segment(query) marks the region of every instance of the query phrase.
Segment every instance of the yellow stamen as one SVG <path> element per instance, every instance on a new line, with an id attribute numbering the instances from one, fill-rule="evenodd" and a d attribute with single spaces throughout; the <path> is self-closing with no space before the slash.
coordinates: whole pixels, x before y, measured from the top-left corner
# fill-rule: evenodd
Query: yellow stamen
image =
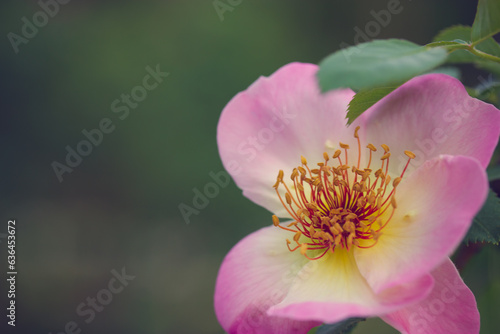
<path id="1" fill-rule="evenodd" d="M 383 152 L 376 156 L 377 148 L 372 144 L 368 144 L 365 151 L 361 152 L 360 127 L 355 127 L 354 136 L 357 140 L 357 150 L 358 156 L 355 163 L 349 163 L 349 144 L 339 143 L 346 156 L 341 158 L 342 152 L 339 148 L 333 154 L 327 151 L 323 153 L 323 160 L 313 164 L 319 167 L 311 169 L 305 157 L 301 155 L 301 165 L 292 169 L 289 183 L 283 182 L 284 172 L 280 169 L 274 187 L 281 202 L 294 221 L 285 225 L 281 225 L 277 216 L 272 216 L 273 225 L 293 233 L 294 246 L 290 247 L 291 242 L 287 239 L 287 247 L 292 252 L 300 248 L 300 253 L 310 260 L 319 259 L 329 251 L 334 252 L 337 246 L 349 250 L 353 247 L 370 248 L 376 245 L 384 229 L 390 221 L 397 207 L 395 193 L 411 160 L 415 155 L 409 151 L 404 152 L 410 158 L 400 176 L 393 178 L 388 175 L 391 152 L 388 145 L 382 144 Z M 368 165 L 360 166 L 362 154 L 369 154 Z M 372 155 L 379 159 L 380 166 L 371 168 Z M 335 160 L 331 163 L 331 157 Z"/>

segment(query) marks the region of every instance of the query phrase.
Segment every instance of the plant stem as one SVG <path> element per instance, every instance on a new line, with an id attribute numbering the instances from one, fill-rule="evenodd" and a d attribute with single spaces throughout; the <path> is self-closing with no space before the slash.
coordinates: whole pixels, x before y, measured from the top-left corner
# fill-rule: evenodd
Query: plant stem
<path id="1" fill-rule="evenodd" d="M 484 52 L 477 49 L 471 45 L 466 49 L 473 54 L 486 59 L 496 62 L 500 63 L 500 58 L 489 54 Z"/>

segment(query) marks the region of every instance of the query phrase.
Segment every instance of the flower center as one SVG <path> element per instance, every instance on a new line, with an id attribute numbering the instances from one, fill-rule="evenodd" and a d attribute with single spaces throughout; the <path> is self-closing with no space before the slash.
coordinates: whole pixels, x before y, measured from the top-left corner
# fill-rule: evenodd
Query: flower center
<path id="1" fill-rule="evenodd" d="M 361 156 L 361 142 L 358 134 L 359 126 L 353 131 L 358 143 L 358 160 L 356 165 L 348 166 L 348 155 L 349 145 L 340 143 L 341 150 L 336 150 L 331 164 L 329 154 L 324 153 L 324 162 L 317 163 L 318 168 L 310 169 L 305 158 L 301 156 L 301 165 L 293 169 L 290 177 L 293 183 L 290 187 L 283 181 L 284 171 L 280 170 L 274 187 L 284 207 L 295 221 L 285 226 L 281 225 L 277 216 L 272 216 L 273 224 L 280 228 L 294 233 L 293 242 L 286 238 L 287 246 L 291 252 L 300 249 L 300 253 L 312 261 L 324 256 L 329 250 L 334 251 L 337 246 L 349 250 L 354 246 L 361 248 L 370 248 L 376 244 L 384 229 L 390 221 L 397 207 L 395 196 L 397 188 L 410 162 L 416 155 L 410 151 L 403 151 L 409 159 L 401 175 L 392 180 L 388 173 L 391 152 L 387 145 L 381 144 L 384 153 L 380 159 L 381 165 L 379 169 L 372 173 L 371 165 L 373 152 L 378 151 L 373 144 L 368 144 L 369 158 L 366 168 L 360 168 Z M 284 197 L 279 190 L 280 186 L 284 186 Z M 346 153 L 342 159 L 342 150 Z"/>

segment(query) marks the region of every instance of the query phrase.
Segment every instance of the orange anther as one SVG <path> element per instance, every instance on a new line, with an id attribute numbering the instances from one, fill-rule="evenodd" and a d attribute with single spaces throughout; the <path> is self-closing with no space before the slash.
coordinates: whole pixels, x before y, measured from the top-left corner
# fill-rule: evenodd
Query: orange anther
<path id="1" fill-rule="evenodd" d="M 349 213 L 346 215 L 346 219 L 355 219 L 359 217 L 354 213 Z"/>
<path id="2" fill-rule="evenodd" d="M 306 207 L 314 211 L 317 211 L 318 209 L 317 205 L 313 203 L 306 203 Z"/>
<path id="3" fill-rule="evenodd" d="M 311 224 L 309 228 L 309 234 L 312 236 L 316 230 L 315 229 L 313 225 Z"/>
<path id="4" fill-rule="evenodd" d="M 359 138 L 358 132 L 360 128 L 360 126 L 358 126 L 355 128 L 354 135 L 355 138 Z"/>
<path id="5" fill-rule="evenodd" d="M 358 125 L 354 131 L 354 136 L 357 140 L 357 163 L 352 163 L 347 151 L 350 145 L 340 142 L 340 148 L 330 157 L 325 151 L 320 162 L 312 161 L 310 167 L 305 157 L 301 155 L 301 164 L 295 168 L 291 169 L 290 180 L 283 182 L 284 172 L 280 169 L 274 186 L 280 201 L 288 213 L 296 220 L 282 224 L 278 216 L 272 215 L 273 225 L 291 233 L 293 240 L 286 239 L 288 249 L 292 252 L 298 249 L 309 260 L 319 260 L 331 250 L 332 254 L 338 246 L 348 251 L 355 245 L 361 248 L 370 248 L 376 245 L 382 231 L 392 218 L 397 205 L 395 195 L 397 186 L 401 183 L 404 173 L 393 179 L 389 175 L 389 160 L 391 153 L 388 145 L 382 144 L 384 152 L 378 156 L 382 161 L 378 170 L 374 169 L 374 178 L 370 169 L 373 157 L 372 153 L 378 149 L 372 144 L 368 144 L 369 156 L 364 167 L 361 163 L 363 156 L 361 152 L 362 145 L 359 133 L 360 128 Z M 404 153 L 411 159 L 415 158 L 415 153 L 408 151 Z M 327 150 L 333 149 L 334 145 L 325 143 Z M 337 163 L 327 164 L 333 158 L 338 158 Z M 342 150 L 345 150 L 345 162 L 342 158 Z M 411 161 L 407 159 L 405 171 Z M 286 189 L 280 191 L 280 184 Z M 387 188 L 392 182 L 392 189 Z M 309 252 L 314 254 L 311 258 Z M 392 205 L 392 210 L 387 211 Z"/>
<path id="6" fill-rule="evenodd" d="M 300 216 L 306 215 L 306 217 L 309 213 L 309 211 L 307 209 L 301 208 L 297 210 L 297 215 Z"/>
<path id="7" fill-rule="evenodd" d="M 324 239 L 328 239 L 332 244 L 334 241 L 334 239 L 331 234 L 328 233 L 324 233 Z"/>
<path id="8" fill-rule="evenodd" d="M 391 204 L 395 210 L 397 207 L 397 205 L 396 200 L 394 194 L 391 198 Z"/>
<path id="9" fill-rule="evenodd" d="M 274 226 L 278 226 L 280 223 L 279 218 L 275 215 L 273 215 L 272 218 L 273 224 Z"/>
<path id="10" fill-rule="evenodd" d="M 388 152 L 384 154 L 381 158 L 381 160 L 385 160 L 389 158 L 391 154 L 392 153 Z"/>
<path id="11" fill-rule="evenodd" d="M 409 151 L 404 151 L 405 155 L 407 155 L 410 159 L 414 159 L 416 156 L 413 152 Z"/>
<path id="12" fill-rule="evenodd" d="M 335 226 L 331 226 L 329 229 L 332 234 L 335 235 L 339 234 L 340 232 Z"/>
<path id="13" fill-rule="evenodd" d="M 367 201 L 370 205 L 373 205 L 375 202 L 375 195 L 372 193 L 368 196 Z"/>
<path id="14" fill-rule="evenodd" d="M 368 188 L 363 179 L 363 182 L 361 182 L 362 189 L 360 190 L 363 192 L 367 192 L 368 190 Z"/>
<path id="15" fill-rule="evenodd" d="M 402 179 L 401 177 L 396 177 L 393 182 L 393 187 L 396 188 L 398 186 Z"/>
<path id="16" fill-rule="evenodd" d="M 348 245 L 352 245 L 353 241 L 354 235 L 352 232 L 351 235 L 350 233 L 347 239 L 347 243 Z"/>
<path id="17" fill-rule="evenodd" d="M 308 244 L 304 243 L 302 244 L 301 244 L 300 248 L 300 252 L 303 256 L 304 255 L 306 254 L 308 247 L 307 249 L 307 245 Z"/>
<path id="18" fill-rule="evenodd" d="M 330 212 L 331 213 L 335 214 L 336 215 L 340 214 L 341 211 L 337 208 L 333 208 L 335 209 L 331 209 Z"/>

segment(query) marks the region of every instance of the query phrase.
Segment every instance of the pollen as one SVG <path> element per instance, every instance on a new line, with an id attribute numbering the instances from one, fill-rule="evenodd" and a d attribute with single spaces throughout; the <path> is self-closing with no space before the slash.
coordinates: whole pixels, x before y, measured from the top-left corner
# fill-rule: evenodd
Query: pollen
<path id="1" fill-rule="evenodd" d="M 281 169 L 273 186 L 282 204 L 294 221 L 286 225 L 281 224 L 277 216 L 273 215 L 272 220 L 274 226 L 290 232 L 290 239 L 286 239 L 286 245 L 291 252 L 298 250 L 302 255 L 311 260 L 318 259 L 340 247 L 349 251 L 355 247 L 363 249 L 375 246 L 383 234 L 382 230 L 389 224 L 397 208 L 396 191 L 410 162 L 416 155 L 408 150 L 403 152 L 409 159 L 402 173 L 393 179 L 389 176 L 390 150 L 389 145 L 381 144 L 384 153 L 377 153 L 375 145 L 369 143 L 362 152 L 361 138 L 358 134 L 360 127 L 355 128 L 354 137 L 357 141 L 357 148 L 351 149 L 349 145 L 339 142 L 341 149 L 330 153 L 324 152 L 323 159 L 314 166 L 309 164 L 304 156 L 300 157 L 301 164 L 291 171 L 289 181 L 284 182 L 284 173 Z M 357 150 L 357 158 L 355 164 L 348 164 L 349 150 Z M 375 169 L 372 165 L 376 159 L 376 153 L 381 167 Z M 360 166 L 364 155 L 368 157 L 366 166 Z"/>

